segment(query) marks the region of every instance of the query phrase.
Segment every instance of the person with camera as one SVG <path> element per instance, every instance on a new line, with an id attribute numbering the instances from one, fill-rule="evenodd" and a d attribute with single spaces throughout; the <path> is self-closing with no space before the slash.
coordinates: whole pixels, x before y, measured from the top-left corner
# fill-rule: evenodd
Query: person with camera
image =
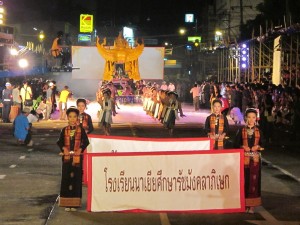
<path id="1" fill-rule="evenodd" d="M 23 84 L 23 86 L 20 91 L 20 95 L 22 100 L 22 109 L 24 109 L 26 107 L 30 109 L 31 111 L 32 109 L 33 104 L 32 95 L 32 90 L 30 86 L 29 86 L 27 81 L 24 81 Z"/>

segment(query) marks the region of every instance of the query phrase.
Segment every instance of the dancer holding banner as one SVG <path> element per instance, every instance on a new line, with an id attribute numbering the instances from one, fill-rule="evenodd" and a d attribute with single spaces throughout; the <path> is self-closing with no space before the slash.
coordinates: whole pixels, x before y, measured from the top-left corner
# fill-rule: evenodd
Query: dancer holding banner
<path id="1" fill-rule="evenodd" d="M 262 150 L 261 145 L 261 133 L 256 125 L 257 115 L 257 111 L 253 108 L 248 108 L 245 113 L 245 118 L 246 126 L 240 129 L 237 134 L 237 138 L 236 143 L 237 147 L 243 148 L 245 152 L 244 162 L 245 180 L 245 197 L 246 213 L 254 213 L 255 206 L 261 206 L 261 155 L 260 151 Z"/>
<path id="2" fill-rule="evenodd" d="M 112 115 L 115 116 L 116 114 L 115 107 L 115 103 L 113 99 L 111 97 L 111 93 L 110 89 L 106 88 L 108 89 L 103 90 L 103 98 L 98 99 L 98 101 L 101 107 L 99 118 L 99 127 L 103 127 L 105 134 L 106 135 L 110 135 L 110 130 L 112 122 Z"/>
<path id="3" fill-rule="evenodd" d="M 64 211 L 76 211 L 76 208 L 81 207 L 82 187 L 82 154 L 83 152 L 89 144 L 89 140 L 85 131 L 81 126 L 77 125 L 78 118 L 79 114 L 79 110 L 75 108 L 69 108 L 66 113 L 69 122 L 68 126 L 62 129 L 60 136 L 57 143 L 61 150 L 62 162 L 62 171 L 61 184 L 59 204 L 60 207 L 66 207 Z"/>
<path id="4" fill-rule="evenodd" d="M 213 113 L 206 118 L 205 126 L 204 128 L 209 138 L 211 138 L 214 143 L 214 149 L 223 149 L 224 147 L 224 139 L 229 129 L 229 124 L 226 116 L 224 116 L 221 112 L 222 105 L 222 101 L 218 99 L 215 99 L 212 104 Z"/>

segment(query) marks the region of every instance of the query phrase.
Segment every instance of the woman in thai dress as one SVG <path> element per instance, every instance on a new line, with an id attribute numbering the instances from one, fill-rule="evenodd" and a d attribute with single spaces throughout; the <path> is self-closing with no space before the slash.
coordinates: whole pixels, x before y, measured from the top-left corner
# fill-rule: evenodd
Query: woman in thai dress
<path id="1" fill-rule="evenodd" d="M 213 112 L 207 117 L 205 122 L 204 129 L 207 134 L 207 135 L 213 142 L 214 149 L 218 149 L 219 150 L 224 149 L 224 140 L 229 130 L 229 124 L 226 116 L 221 113 L 222 105 L 222 101 L 219 99 L 215 99 L 212 103 L 212 108 Z"/>
<path id="2" fill-rule="evenodd" d="M 255 207 L 260 206 L 261 204 L 261 155 L 260 151 L 264 149 L 261 148 L 261 132 L 256 124 L 257 118 L 257 111 L 253 108 L 248 108 L 245 113 L 245 126 L 240 129 L 237 134 L 236 146 L 244 149 L 244 155 L 245 153 L 244 162 L 245 197 L 246 213 L 254 213 Z"/>
<path id="3" fill-rule="evenodd" d="M 166 112 L 164 116 L 164 121 L 163 123 L 165 128 L 167 128 L 169 132 L 169 135 L 172 136 L 173 134 L 174 129 L 175 125 L 175 120 L 178 119 L 178 110 L 180 114 L 180 117 L 184 117 L 183 110 L 182 112 L 181 102 L 177 100 L 178 96 L 177 93 L 172 91 L 170 91 L 169 93 L 168 91 L 169 101 L 166 106 Z"/>
<path id="4" fill-rule="evenodd" d="M 82 189 L 82 154 L 83 152 L 89 144 L 89 141 L 85 131 L 81 126 L 77 125 L 77 122 L 79 114 L 79 110 L 75 108 L 69 108 L 66 112 L 69 124 L 69 125 L 62 129 L 60 136 L 57 143 L 61 150 L 62 162 L 62 171 L 61 184 L 59 204 L 60 207 L 66 207 L 64 211 L 76 211 L 76 208 L 81 207 Z"/>
<path id="5" fill-rule="evenodd" d="M 110 130 L 112 122 L 112 116 L 115 116 L 116 114 L 115 107 L 115 103 L 113 99 L 111 97 L 111 92 L 109 89 L 105 89 L 104 91 L 103 89 L 103 98 L 100 98 L 98 101 L 99 105 L 100 103 L 101 108 L 99 116 L 99 127 L 104 129 L 105 136 L 106 135 L 110 135 Z"/>
<path id="6" fill-rule="evenodd" d="M 77 123 L 79 125 L 81 125 L 86 132 L 87 134 L 91 133 L 94 129 L 92 121 L 91 116 L 85 112 L 85 111 L 87 107 L 87 103 L 85 99 L 77 99 L 76 104 L 77 108 L 79 111 L 79 115 Z"/>

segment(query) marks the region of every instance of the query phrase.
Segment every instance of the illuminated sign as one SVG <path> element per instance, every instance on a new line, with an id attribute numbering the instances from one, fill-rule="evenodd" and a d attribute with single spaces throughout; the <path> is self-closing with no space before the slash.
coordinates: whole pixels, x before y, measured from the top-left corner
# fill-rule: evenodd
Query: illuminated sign
<path id="1" fill-rule="evenodd" d="M 189 36 L 188 38 L 188 42 L 196 42 L 197 39 L 200 44 L 201 40 L 201 36 Z"/>
<path id="2" fill-rule="evenodd" d="M 134 46 L 134 33 L 132 28 L 127 27 L 123 27 L 123 37 L 126 39 L 130 46 Z"/>
<path id="3" fill-rule="evenodd" d="M 93 15 L 85 14 L 81 14 L 80 17 L 80 32 L 86 33 L 88 32 L 92 32 L 93 30 Z"/>
<path id="4" fill-rule="evenodd" d="M 185 14 L 185 22 L 188 23 L 194 23 L 194 14 Z"/>
<path id="5" fill-rule="evenodd" d="M 91 42 L 91 35 L 89 34 L 78 34 L 78 42 Z"/>

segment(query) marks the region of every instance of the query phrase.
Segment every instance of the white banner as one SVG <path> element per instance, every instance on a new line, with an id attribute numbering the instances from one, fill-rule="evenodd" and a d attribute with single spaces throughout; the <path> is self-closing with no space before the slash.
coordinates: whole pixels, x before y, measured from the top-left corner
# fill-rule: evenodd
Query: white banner
<path id="1" fill-rule="evenodd" d="M 88 211 L 98 212 L 109 211 L 139 210 L 146 211 L 188 211 L 211 212 L 240 212 L 244 210 L 243 169 L 241 150 L 228 150 L 224 151 L 203 151 L 152 153 L 130 153 L 88 154 L 89 160 L 89 164 L 91 171 L 88 189 Z"/>
<path id="2" fill-rule="evenodd" d="M 87 148 L 87 153 L 92 153 L 103 152 L 101 153 L 110 152 L 138 152 L 171 151 L 208 150 L 212 149 L 211 146 L 211 140 L 208 138 L 152 138 L 116 137 L 111 137 L 95 135 L 89 135 L 90 144 Z"/>

